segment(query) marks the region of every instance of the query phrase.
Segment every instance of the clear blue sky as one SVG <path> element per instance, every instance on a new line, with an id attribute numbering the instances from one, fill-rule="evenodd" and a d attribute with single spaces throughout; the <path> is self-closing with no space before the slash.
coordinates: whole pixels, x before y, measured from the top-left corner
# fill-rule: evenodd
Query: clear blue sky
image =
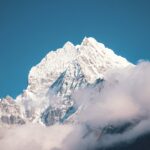
<path id="1" fill-rule="evenodd" d="M 8 94 L 14 97 L 20 93 L 27 87 L 27 76 L 31 67 L 39 62 L 50 50 L 62 47 L 65 42 L 69 40 L 75 44 L 80 43 L 85 36 L 90 36 L 94 37 L 99 41 L 103 43 L 117 53 L 125 57 L 132 62 L 135 63 L 140 59 L 150 60 L 150 1 L 148 0 L 0 0 L 0 98 Z"/>

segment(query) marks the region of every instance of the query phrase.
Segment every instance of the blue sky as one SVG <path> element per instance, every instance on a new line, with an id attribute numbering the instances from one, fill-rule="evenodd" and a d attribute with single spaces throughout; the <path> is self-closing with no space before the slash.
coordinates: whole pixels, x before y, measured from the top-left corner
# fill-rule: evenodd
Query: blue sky
<path id="1" fill-rule="evenodd" d="M 103 43 L 108 47 L 112 49 L 118 54 L 122 55 L 135 64 L 140 59 L 150 60 L 150 49 L 149 45 L 150 33 L 150 0 L 0 0 L 0 98 L 8 94 L 14 97 L 20 93 L 27 87 L 27 76 L 31 67 L 39 62 L 49 51 L 63 46 L 64 43 L 69 40 L 75 44 L 80 43 L 85 36 L 91 36 Z"/>

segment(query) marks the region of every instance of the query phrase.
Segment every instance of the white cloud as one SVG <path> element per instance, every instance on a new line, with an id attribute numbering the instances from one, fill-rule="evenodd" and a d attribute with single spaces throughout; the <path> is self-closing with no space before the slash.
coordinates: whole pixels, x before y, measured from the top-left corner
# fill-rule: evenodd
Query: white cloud
<path id="1" fill-rule="evenodd" d="M 50 150 L 54 148 L 61 148 L 62 146 L 63 139 L 71 132 L 72 128 L 70 125 L 55 125 L 50 127 L 46 127 L 36 124 L 26 124 L 28 125 L 18 126 L 19 127 L 6 128 L 0 129 L 0 149 L 3 150 L 20 150 L 18 149 L 25 150 Z"/>
<path id="2" fill-rule="evenodd" d="M 150 71 L 150 62 L 142 62 L 135 67 L 127 68 L 124 70 L 116 70 L 108 74 L 106 74 L 106 78 L 107 82 L 105 82 L 104 87 L 99 94 L 98 92 L 98 88 L 91 89 L 86 89 L 78 91 L 74 94 L 74 98 L 78 106 L 82 105 L 83 110 L 79 113 L 77 117 L 79 121 L 84 125 L 88 125 L 94 131 L 99 134 L 99 139 L 97 143 L 98 146 L 108 146 L 120 142 L 124 141 L 128 141 L 135 138 L 139 135 L 146 133 L 144 132 L 150 130 L 149 126 L 146 125 L 150 123 L 150 77 L 149 79 Z M 111 125 L 115 126 L 119 126 L 129 122 L 135 122 L 135 121 L 140 123 L 125 132 L 117 134 L 109 135 L 101 135 L 101 129 L 106 126 Z M 95 139 L 93 137 L 93 140 L 89 140 L 88 145 L 89 142 L 93 143 Z"/>

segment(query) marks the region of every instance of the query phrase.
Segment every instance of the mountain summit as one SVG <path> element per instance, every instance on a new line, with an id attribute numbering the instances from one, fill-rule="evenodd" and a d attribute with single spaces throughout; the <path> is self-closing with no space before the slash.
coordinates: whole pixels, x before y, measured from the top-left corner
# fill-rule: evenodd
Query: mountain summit
<path id="1" fill-rule="evenodd" d="M 105 80 L 105 74 L 112 69 L 123 68 L 132 65 L 132 64 L 122 57 L 117 55 L 110 49 L 106 47 L 101 43 L 97 42 L 94 38 L 91 37 L 87 38 L 85 37 L 80 45 L 74 45 L 70 42 L 65 43 L 63 47 L 58 49 L 54 51 L 50 51 L 41 61 L 40 63 L 35 66 L 31 68 L 28 78 L 28 84 L 27 89 L 24 90 L 23 93 L 18 96 L 14 102 L 10 97 L 2 99 L 0 103 L 1 111 L 0 109 L 1 124 L 22 124 L 28 121 L 33 122 L 39 122 L 44 124 L 49 125 L 53 124 L 57 122 L 61 122 L 65 120 L 67 116 L 71 115 L 74 111 L 74 101 L 72 98 L 72 94 L 75 90 L 89 86 L 97 83 L 97 81 L 101 82 L 101 81 Z"/>

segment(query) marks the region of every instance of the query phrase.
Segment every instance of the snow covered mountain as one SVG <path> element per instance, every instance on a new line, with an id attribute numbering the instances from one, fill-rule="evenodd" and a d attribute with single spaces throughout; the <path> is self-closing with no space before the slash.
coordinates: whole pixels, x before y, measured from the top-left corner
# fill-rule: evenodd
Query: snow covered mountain
<path id="1" fill-rule="evenodd" d="M 1 100 L 0 105 L 1 108 L 0 111 L 1 122 L 8 124 L 22 124 L 28 121 L 34 122 L 38 122 L 43 123 L 47 125 L 51 125 L 57 122 L 61 122 L 65 120 L 68 116 L 74 113 L 74 101 L 72 98 L 72 94 L 75 90 L 89 86 L 105 80 L 105 74 L 112 69 L 123 68 L 132 65 L 132 64 L 122 57 L 115 54 L 111 49 L 107 48 L 102 44 L 98 42 L 93 38 L 84 38 L 81 45 L 74 45 L 70 42 L 67 42 L 63 47 L 55 51 L 51 51 L 42 59 L 40 63 L 35 66 L 31 68 L 28 78 L 28 85 L 27 89 L 23 91 L 23 93 L 16 98 L 15 103 L 12 99 L 12 104 L 8 103 L 8 98 Z M 13 115 L 16 117 L 15 121 L 10 121 Z M 9 110 L 13 108 L 13 111 L 9 111 Z M 3 106 L 6 105 L 6 107 Z"/>

